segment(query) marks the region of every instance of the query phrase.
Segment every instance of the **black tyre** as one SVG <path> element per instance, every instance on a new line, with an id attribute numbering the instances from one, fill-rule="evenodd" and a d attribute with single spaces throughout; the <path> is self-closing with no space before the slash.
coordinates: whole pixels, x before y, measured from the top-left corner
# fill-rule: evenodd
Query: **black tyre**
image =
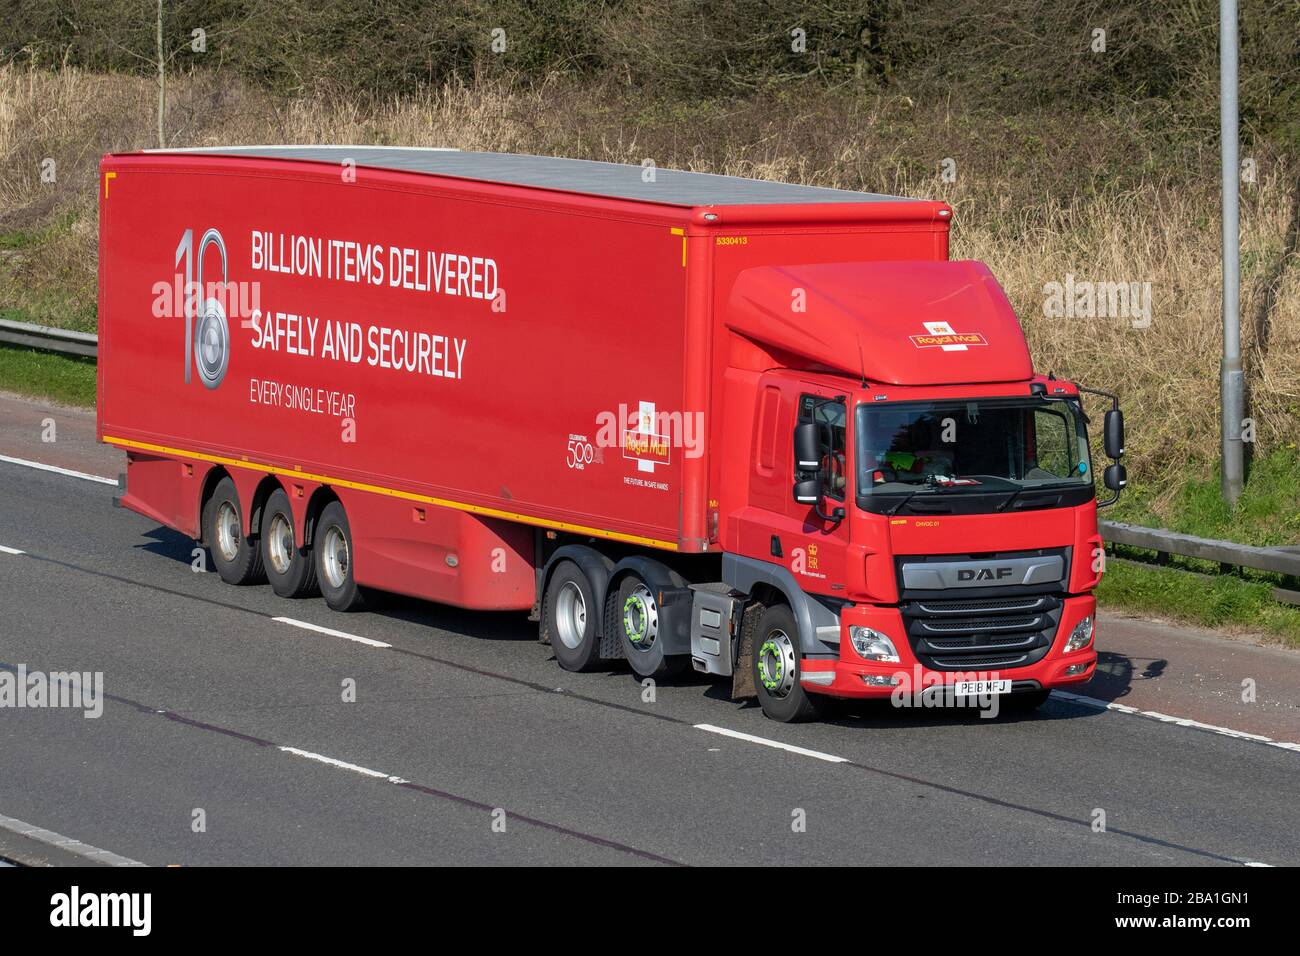
<path id="1" fill-rule="evenodd" d="M 261 554 L 256 539 L 243 536 L 243 512 L 233 479 L 225 476 L 217 485 L 204 505 L 202 516 L 203 535 L 212 557 L 212 562 L 222 579 L 228 584 L 241 585 L 260 583 L 265 579 Z"/>
<path id="2" fill-rule="evenodd" d="M 564 670 L 576 672 L 596 670 L 601 664 L 597 631 L 598 607 L 590 581 L 579 565 L 571 561 L 562 561 L 555 567 L 548 583 L 544 598 L 541 624 L 543 640 L 549 642 L 556 659 Z"/>
<path id="3" fill-rule="evenodd" d="M 365 604 L 364 592 L 356 584 L 353 568 L 353 541 L 345 510 L 338 501 L 327 504 L 317 521 L 313 536 L 313 553 L 315 574 L 321 594 L 329 607 L 334 610 L 344 612 L 360 610 Z"/>
<path id="4" fill-rule="evenodd" d="M 752 638 L 753 644 L 752 666 L 755 691 L 765 716 L 780 722 L 802 722 L 818 718 L 829 710 L 831 702 L 829 698 L 808 693 L 801 684 L 800 655 L 797 625 L 793 613 L 785 605 L 774 605 L 763 612 Z"/>
<path id="5" fill-rule="evenodd" d="M 1010 712 L 1024 713 L 1036 710 L 1047 701 L 1051 693 L 1050 689 L 1040 689 L 1033 691 L 1016 692 L 1002 697 L 999 703 L 1000 709 Z"/>
<path id="6" fill-rule="evenodd" d="M 662 635 L 664 624 L 661 620 L 654 589 L 635 573 L 621 579 L 618 590 L 608 606 L 607 627 L 613 627 L 618 635 L 623 652 L 632 670 L 639 678 L 671 676 L 684 670 L 689 663 L 688 655 L 664 655 Z"/>
<path id="7" fill-rule="evenodd" d="M 297 547 L 293 515 L 287 494 L 281 489 L 276 489 L 266 502 L 260 524 L 260 533 L 262 560 L 267 578 L 276 594 L 288 598 L 299 598 L 313 595 L 316 591 L 316 572 L 310 549 Z"/>

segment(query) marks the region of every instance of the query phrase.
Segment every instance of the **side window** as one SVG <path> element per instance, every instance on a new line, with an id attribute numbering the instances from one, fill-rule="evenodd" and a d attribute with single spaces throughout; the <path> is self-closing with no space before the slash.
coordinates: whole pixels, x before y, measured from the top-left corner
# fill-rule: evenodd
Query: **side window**
<path id="1" fill-rule="evenodd" d="M 826 399 L 821 396 L 804 394 L 800 396 L 799 413 L 799 422 L 814 421 L 820 426 L 821 438 L 819 474 L 822 480 L 824 492 L 827 496 L 840 500 L 844 499 L 847 482 L 846 453 L 846 408 L 844 402 Z"/>

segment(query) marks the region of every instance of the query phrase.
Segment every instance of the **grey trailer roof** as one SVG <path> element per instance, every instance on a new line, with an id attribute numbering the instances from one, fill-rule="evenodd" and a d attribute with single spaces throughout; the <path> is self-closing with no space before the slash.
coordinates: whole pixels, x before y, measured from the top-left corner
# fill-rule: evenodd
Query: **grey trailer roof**
<path id="1" fill-rule="evenodd" d="M 357 165 L 551 189 L 681 206 L 868 202 L 899 201 L 901 197 L 703 173 L 655 168 L 653 181 L 646 181 L 644 168 L 634 165 L 540 156 L 413 147 L 270 145 L 147 151 L 214 154 L 341 163 L 349 159 Z"/>

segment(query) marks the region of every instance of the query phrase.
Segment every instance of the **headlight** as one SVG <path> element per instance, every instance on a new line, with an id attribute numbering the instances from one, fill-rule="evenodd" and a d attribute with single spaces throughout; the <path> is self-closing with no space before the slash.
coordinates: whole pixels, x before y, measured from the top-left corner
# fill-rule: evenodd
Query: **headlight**
<path id="1" fill-rule="evenodd" d="M 1074 628 L 1067 641 L 1063 653 L 1070 653 L 1087 647 L 1093 641 L 1094 629 L 1093 622 L 1090 616 L 1085 616 Z"/>
<path id="2" fill-rule="evenodd" d="M 900 663 L 900 657 L 891 639 L 881 632 L 865 626 L 852 626 L 849 630 L 851 642 L 857 654 L 865 660 L 887 663 Z"/>

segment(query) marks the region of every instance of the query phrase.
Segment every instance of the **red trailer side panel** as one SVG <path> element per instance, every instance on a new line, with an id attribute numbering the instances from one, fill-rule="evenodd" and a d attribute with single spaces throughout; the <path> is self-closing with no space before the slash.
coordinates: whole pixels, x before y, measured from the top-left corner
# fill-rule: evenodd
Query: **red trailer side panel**
<path id="1" fill-rule="evenodd" d="M 673 548 L 682 543 L 682 451 L 661 440 L 654 412 L 685 410 L 686 269 L 682 234 L 690 209 L 371 169 L 341 170 L 335 165 L 278 160 L 160 154 L 105 157 L 101 182 L 100 432 L 103 439 L 138 452 L 266 473 L 483 516 Z M 181 281 L 188 271 L 205 286 L 197 318 L 187 319 Z M 153 509 L 163 517 L 183 504 L 157 501 Z M 209 285 L 224 278 L 230 282 L 223 294 Z"/>

